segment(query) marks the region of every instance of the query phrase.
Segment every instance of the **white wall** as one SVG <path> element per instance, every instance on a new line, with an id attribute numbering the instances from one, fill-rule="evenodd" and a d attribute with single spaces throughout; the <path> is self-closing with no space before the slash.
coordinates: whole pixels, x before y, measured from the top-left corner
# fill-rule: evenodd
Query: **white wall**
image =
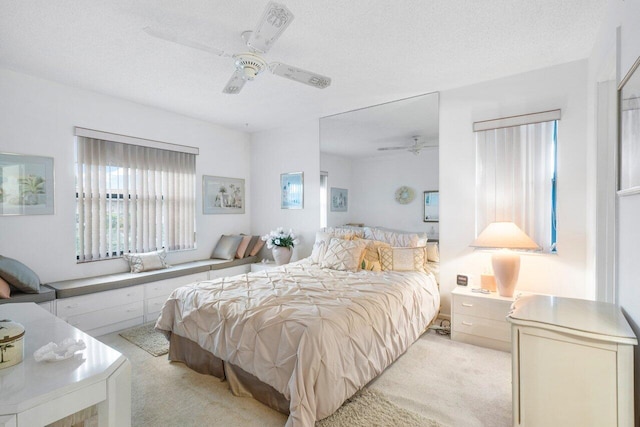
<path id="1" fill-rule="evenodd" d="M 253 134 L 251 140 L 251 184 L 252 192 L 251 229 L 252 234 L 265 234 L 277 227 L 291 228 L 300 236 L 301 244 L 295 247 L 292 260 L 300 259 L 309 256 L 315 239 L 315 233 L 320 227 L 320 190 L 319 123 L 317 119 L 303 123 L 299 123 L 289 128 L 261 132 Z M 280 209 L 280 173 L 304 172 L 304 209 Z M 260 255 L 271 258 L 271 254 L 264 249 Z"/>
<path id="2" fill-rule="evenodd" d="M 475 238 L 474 220 L 475 172 L 475 146 L 472 124 L 476 121 L 556 109 L 562 109 L 562 118 L 559 124 L 558 161 L 558 255 L 522 255 L 518 289 L 571 297 L 593 299 L 595 287 L 587 285 L 586 260 L 586 239 L 591 232 L 586 223 L 586 163 L 585 150 L 587 111 L 587 61 L 579 61 L 461 88 L 440 92 L 440 238 L 441 260 L 440 287 L 443 297 L 443 313 L 450 312 L 450 291 L 455 288 L 455 274 L 467 273 L 478 284 L 480 275 L 489 265 L 489 255 L 474 251 L 468 246 Z"/>
<path id="3" fill-rule="evenodd" d="M 617 57 L 616 78 L 617 84 L 625 76 L 640 55 L 640 1 L 617 1 L 608 2 L 602 25 L 589 62 L 589 88 L 594 88 L 600 80 L 603 68 L 607 68 L 611 55 Z M 616 299 L 630 322 L 635 334 L 640 337 L 640 286 L 638 286 L 640 274 L 640 244 L 640 227 L 637 222 L 640 215 L 640 194 L 636 194 L 618 198 L 616 231 L 617 235 L 617 259 Z M 635 374 L 635 425 L 640 427 L 640 352 L 636 347 L 634 364 Z M 592 89 L 591 93 L 590 105 L 595 105 L 597 99 Z M 620 31 L 620 37 L 617 41 L 618 27 Z M 616 140 L 611 140 L 610 144 L 616 144 Z"/>
<path id="4" fill-rule="evenodd" d="M 370 226 L 382 226 L 399 230 L 429 232 L 431 238 L 437 238 L 438 230 L 438 223 L 427 223 L 423 222 L 424 208 L 424 202 L 423 191 L 439 190 L 439 148 L 426 148 L 418 156 L 408 152 L 399 153 L 388 156 L 367 158 L 354 160 L 352 164 L 353 172 L 352 220 Z M 404 205 L 395 202 L 395 191 L 402 186 L 408 186 L 414 190 L 415 196 L 413 201 Z"/>
<path id="5" fill-rule="evenodd" d="M 0 216 L 0 254 L 20 260 L 32 268 L 44 283 L 53 281 L 125 271 L 128 267 L 123 259 L 76 264 L 75 241 L 74 126 L 179 144 L 200 147 L 200 152 L 196 164 L 197 177 L 196 210 L 197 249 L 168 254 L 168 263 L 177 263 L 209 257 L 220 235 L 226 233 L 249 232 L 250 225 L 251 195 L 248 134 L 228 130 L 212 124 L 100 94 L 70 87 L 6 70 L 0 70 L 0 152 L 4 152 L 53 157 L 55 178 L 55 214 L 38 216 Z M 201 186 L 202 174 L 246 178 L 247 205 L 245 214 L 225 215 L 202 215 Z"/>
<path id="6" fill-rule="evenodd" d="M 350 158 L 324 153 L 320 153 L 320 170 L 328 173 L 328 195 L 329 199 L 328 203 L 327 222 L 327 226 L 337 226 L 359 221 L 352 220 L 354 209 L 353 203 L 355 194 L 352 184 L 352 162 Z M 346 212 L 338 212 L 330 210 L 331 202 L 331 187 L 344 189 L 348 189 L 348 203 Z"/>

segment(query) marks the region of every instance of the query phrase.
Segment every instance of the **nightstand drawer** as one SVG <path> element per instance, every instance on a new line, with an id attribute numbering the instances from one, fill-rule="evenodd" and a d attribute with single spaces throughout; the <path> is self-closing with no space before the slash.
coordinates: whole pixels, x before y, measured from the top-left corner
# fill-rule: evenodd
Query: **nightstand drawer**
<path id="1" fill-rule="evenodd" d="M 456 332 L 464 333 L 507 342 L 511 340 L 511 332 L 510 325 L 504 320 L 499 321 L 473 316 L 464 315 L 459 313 L 454 316 L 453 323 L 454 321 L 453 327 Z"/>
<path id="2" fill-rule="evenodd" d="M 506 316 L 508 315 L 512 301 L 476 297 L 461 295 L 455 295 L 453 299 L 453 308 L 454 316 L 463 315 L 474 316 L 506 322 Z"/>

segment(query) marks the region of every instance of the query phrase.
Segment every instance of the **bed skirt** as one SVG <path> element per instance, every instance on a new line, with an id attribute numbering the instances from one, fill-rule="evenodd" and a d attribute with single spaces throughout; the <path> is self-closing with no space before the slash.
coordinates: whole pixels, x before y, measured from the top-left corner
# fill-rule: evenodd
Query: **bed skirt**
<path id="1" fill-rule="evenodd" d="M 170 338 L 169 361 L 184 362 L 190 368 L 202 374 L 212 375 L 223 380 L 227 380 L 233 394 L 237 396 L 251 397 L 277 411 L 289 416 L 290 402 L 279 392 L 269 385 L 261 381 L 256 377 L 240 368 L 218 358 L 211 353 L 201 348 L 197 343 L 171 332 Z"/>

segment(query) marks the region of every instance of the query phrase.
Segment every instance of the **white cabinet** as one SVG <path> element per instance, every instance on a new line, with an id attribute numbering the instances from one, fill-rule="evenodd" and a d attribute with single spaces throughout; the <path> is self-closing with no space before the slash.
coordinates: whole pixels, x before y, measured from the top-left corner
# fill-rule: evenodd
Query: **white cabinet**
<path id="1" fill-rule="evenodd" d="M 214 269 L 209 272 L 209 279 L 211 280 L 223 277 L 229 277 L 241 274 L 249 273 L 250 267 L 247 263 L 246 265 L 242 265 L 221 269 Z"/>
<path id="2" fill-rule="evenodd" d="M 266 270 L 277 267 L 276 263 L 271 261 L 272 262 L 265 262 L 255 263 L 251 264 L 251 272 L 258 272 Z"/>
<path id="3" fill-rule="evenodd" d="M 511 351 L 511 335 L 510 326 L 505 319 L 515 298 L 511 297 L 502 297 L 494 292 L 486 294 L 472 291 L 471 287 L 459 286 L 452 293 L 452 325 L 451 336 L 453 340 L 505 351 Z M 517 292 L 517 296 L 521 295 L 521 292 Z"/>
<path id="4" fill-rule="evenodd" d="M 537 295 L 519 298 L 507 320 L 512 324 L 513 398 L 513 425 L 520 427 L 559 427 L 570 426 L 593 427 L 630 427 L 634 426 L 633 413 L 633 346 L 637 344 L 636 337 L 618 307 L 612 304 L 584 300 Z"/>
<path id="5" fill-rule="evenodd" d="M 206 280 L 208 279 L 208 272 L 202 272 L 153 282 L 142 285 L 144 288 L 144 323 L 157 320 L 164 303 L 173 290 L 179 287 L 195 282 Z"/>

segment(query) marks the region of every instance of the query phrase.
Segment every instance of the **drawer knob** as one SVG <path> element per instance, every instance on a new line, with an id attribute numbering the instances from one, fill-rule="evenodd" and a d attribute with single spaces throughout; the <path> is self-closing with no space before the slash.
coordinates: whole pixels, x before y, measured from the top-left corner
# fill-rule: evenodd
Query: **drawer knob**
<path id="1" fill-rule="evenodd" d="M 462 321 L 462 324 L 466 326 L 473 326 L 473 323 L 471 322 L 466 321 Z"/>
<path id="2" fill-rule="evenodd" d="M 465 307 L 473 307 L 473 304 L 472 303 L 468 303 L 464 302 L 461 304 Z"/>
<path id="3" fill-rule="evenodd" d="M 78 307 L 78 306 L 77 302 L 76 304 L 71 304 L 66 306 L 66 308 L 70 309 Z"/>

